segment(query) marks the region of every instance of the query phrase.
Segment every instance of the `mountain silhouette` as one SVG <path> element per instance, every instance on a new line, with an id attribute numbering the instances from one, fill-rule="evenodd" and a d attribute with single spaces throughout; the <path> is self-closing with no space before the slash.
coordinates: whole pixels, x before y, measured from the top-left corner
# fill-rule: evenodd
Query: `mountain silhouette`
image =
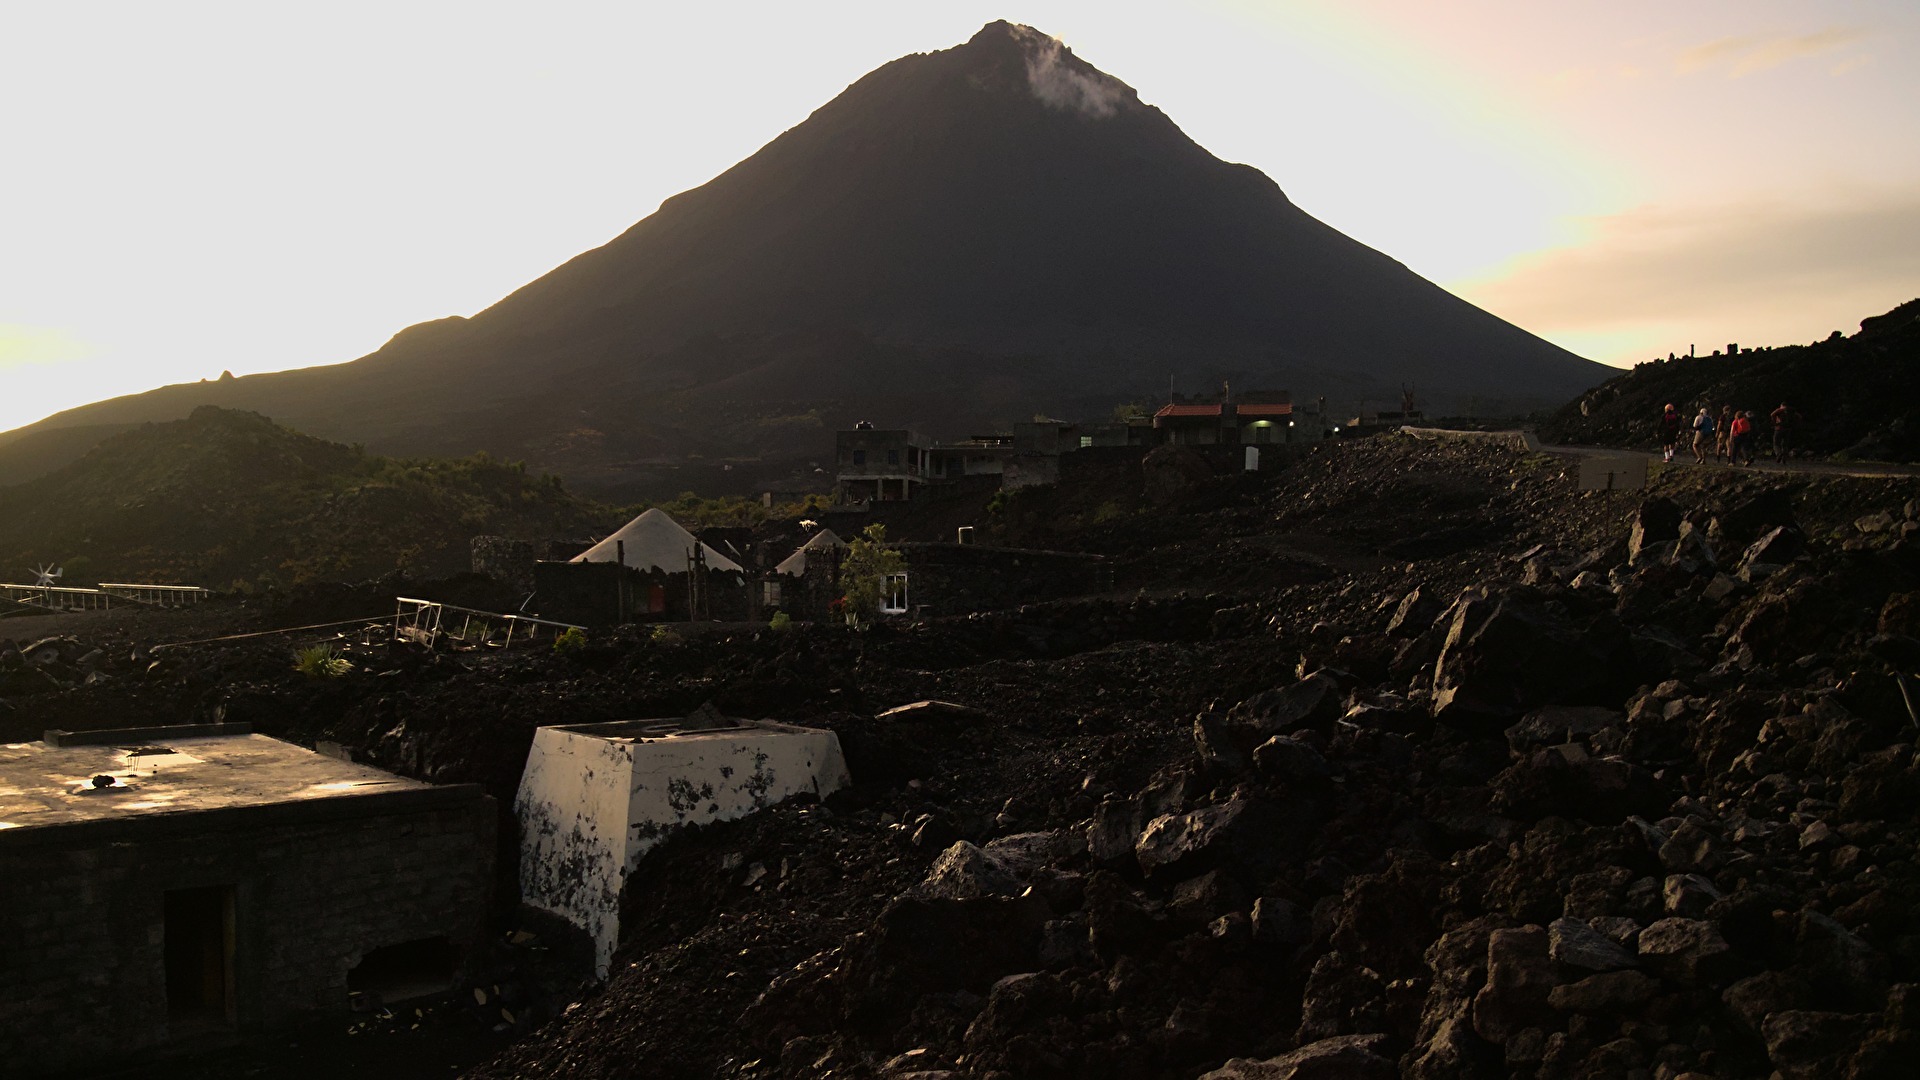
<path id="1" fill-rule="evenodd" d="M 1336 411 L 1394 403 L 1409 382 L 1429 409 L 1493 412 L 1558 405 L 1609 373 L 1465 302 L 1302 212 L 1260 171 L 1214 158 L 1135 92 L 1035 29 L 996 21 L 957 48 L 902 58 L 871 72 L 800 124 L 707 184 L 674 197 L 610 243 L 578 256 L 470 319 L 454 317 L 407 328 L 375 353 L 347 364 L 171 387 L 74 409 L 0 438 L 0 480 L 17 481 L 90 444 L 74 427 L 108 433 L 134 423 L 183 416 L 202 403 L 260 411 L 296 429 L 394 454 L 464 454 L 482 449 L 560 473 L 591 491 L 643 493 L 649 488 L 746 486 L 827 454 L 833 429 L 858 418 L 956 436 L 1036 413 L 1102 415 L 1119 402 L 1232 386 L 1291 389 L 1299 398 L 1327 397 Z"/>

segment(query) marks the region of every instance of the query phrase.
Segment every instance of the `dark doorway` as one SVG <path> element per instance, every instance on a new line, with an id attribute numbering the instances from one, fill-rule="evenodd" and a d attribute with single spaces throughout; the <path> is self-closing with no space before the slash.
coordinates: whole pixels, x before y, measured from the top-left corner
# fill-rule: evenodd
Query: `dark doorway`
<path id="1" fill-rule="evenodd" d="M 446 992 L 451 988 L 456 968 L 455 951 L 446 936 L 435 936 L 370 950 L 348 974 L 349 991 L 363 993 L 382 1003 L 392 1003 Z"/>
<path id="2" fill-rule="evenodd" d="M 234 1020 L 234 894 L 231 885 L 169 891 L 165 895 L 164 953 L 166 974 L 169 1021 L 190 1025 L 232 1025 Z"/>

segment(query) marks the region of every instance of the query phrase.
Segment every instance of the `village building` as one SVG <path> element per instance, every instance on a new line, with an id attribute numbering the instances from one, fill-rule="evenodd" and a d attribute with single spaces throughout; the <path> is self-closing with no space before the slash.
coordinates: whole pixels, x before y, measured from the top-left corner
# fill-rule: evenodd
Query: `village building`
<path id="1" fill-rule="evenodd" d="M 567 562 L 537 562 L 534 567 L 535 597 L 540 616 L 590 627 L 640 621 L 743 620 L 752 617 L 754 601 L 743 565 L 695 536 L 664 511 L 653 507 Z"/>
<path id="2" fill-rule="evenodd" d="M 932 444 L 929 449 L 929 467 L 927 478 L 929 483 L 950 482 L 977 476 L 1002 476 L 1006 462 L 1015 450 L 1013 436 L 996 434 L 977 434 L 952 442 Z"/>
<path id="3" fill-rule="evenodd" d="M 351 1005 L 391 1003 L 449 990 L 463 978 L 486 931 L 496 821 L 494 804 L 477 785 L 431 786 L 250 732 L 243 724 L 49 733 L 44 741 L 0 746 L 0 898 L 7 938 L 0 962 L 0 1058 L 8 1070 L 59 1071 L 229 1043 Z"/>
<path id="4" fill-rule="evenodd" d="M 1176 445 L 1263 445 L 1303 441 L 1309 433 L 1297 431 L 1290 394 L 1285 391 L 1246 391 L 1234 397 L 1224 394 L 1208 398 L 1177 397 L 1154 413 L 1152 424 L 1162 443 Z"/>
<path id="5" fill-rule="evenodd" d="M 878 429 L 863 421 L 853 429 L 836 433 L 836 479 L 835 502 L 841 504 L 908 500 L 932 478 L 930 444 L 915 432 L 905 429 Z"/>
<path id="6" fill-rule="evenodd" d="M 1057 481 L 1060 455 L 1096 447 L 1148 447 L 1160 441 L 1151 418 L 1141 417 L 1086 424 L 1041 417 L 1012 424 L 1010 432 L 977 434 L 946 442 L 934 442 L 906 429 L 877 429 L 866 423 L 836 434 L 835 506 L 843 508 L 911 500 L 933 488 L 970 484 L 982 478 L 1010 489 Z"/>
<path id="7" fill-rule="evenodd" d="M 822 529 L 776 566 L 763 585 L 762 603 L 766 608 L 809 620 L 823 620 L 829 616 L 830 606 L 841 594 L 838 584 L 840 563 L 849 545 L 830 529 Z"/>

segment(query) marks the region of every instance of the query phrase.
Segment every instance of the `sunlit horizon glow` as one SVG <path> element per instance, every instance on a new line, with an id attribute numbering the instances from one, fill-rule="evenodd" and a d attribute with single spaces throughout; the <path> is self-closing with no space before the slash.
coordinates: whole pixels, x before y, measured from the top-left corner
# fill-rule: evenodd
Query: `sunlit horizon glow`
<path id="1" fill-rule="evenodd" d="M 415 322 L 478 311 L 579 252 L 607 242 L 672 195 L 718 175 L 888 59 L 953 46 L 996 17 L 1032 24 L 1137 90 L 1213 154 L 1266 171 L 1299 207 L 1490 311 L 1581 354 L 1620 365 L 1673 351 L 1811 341 L 1920 295 L 1920 141 L 1912 138 L 1920 92 L 1920 12 L 1893 0 L 1584 5 L 1475 0 L 1440 6 L 1405 0 L 1211 0 L 1187 4 L 1038 0 L 1022 5 L 749 4 L 711 10 L 653 4 L 570 3 L 516 11 L 450 3 L 271 6 L 192 0 L 182 4 L 20 8 L 2 22 L 14 47 L 0 77 L 10 162 L 0 181 L 0 430 L 87 402 L 171 383 L 353 360 Z"/>

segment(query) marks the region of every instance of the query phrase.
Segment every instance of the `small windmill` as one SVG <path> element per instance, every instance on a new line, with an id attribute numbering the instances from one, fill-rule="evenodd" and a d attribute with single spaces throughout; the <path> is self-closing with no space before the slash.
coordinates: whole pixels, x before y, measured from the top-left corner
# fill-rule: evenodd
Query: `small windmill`
<path id="1" fill-rule="evenodd" d="M 53 564 L 45 564 L 35 570 L 36 578 L 36 586 L 42 588 L 54 587 L 64 573 L 63 568 Z"/>

